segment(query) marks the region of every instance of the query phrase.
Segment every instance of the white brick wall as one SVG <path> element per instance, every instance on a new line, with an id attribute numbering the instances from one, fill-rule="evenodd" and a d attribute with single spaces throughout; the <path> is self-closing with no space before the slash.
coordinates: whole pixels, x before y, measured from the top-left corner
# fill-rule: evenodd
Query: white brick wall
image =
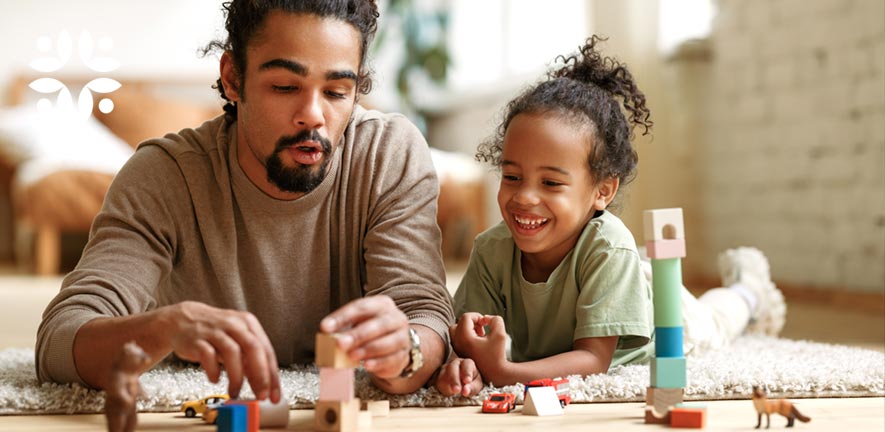
<path id="1" fill-rule="evenodd" d="M 769 256 L 775 280 L 795 285 L 885 293 L 885 0 L 721 0 L 714 28 L 711 103 L 713 112 L 705 154 L 703 205 L 708 249 L 712 252 L 739 245 L 757 245 Z"/>

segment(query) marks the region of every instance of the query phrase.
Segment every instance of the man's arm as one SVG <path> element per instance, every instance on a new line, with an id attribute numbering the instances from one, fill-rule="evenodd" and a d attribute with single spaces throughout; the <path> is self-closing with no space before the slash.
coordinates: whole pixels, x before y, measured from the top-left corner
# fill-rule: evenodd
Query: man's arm
<path id="1" fill-rule="evenodd" d="M 125 342 L 135 341 L 157 362 L 173 351 L 181 358 L 202 363 L 210 379 L 217 381 L 222 362 L 230 379 L 230 394 L 238 394 L 243 377 L 249 380 L 255 393 L 273 396 L 279 389 L 276 357 L 266 335 L 254 316 L 243 312 L 213 308 L 201 303 L 187 302 L 156 309 L 156 288 L 172 271 L 179 235 L 175 221 L 187 220 L 189 198 L 186 185 L 178 167 L 165 152 L 153 145 L 138 150 L 115 179 L 106 197 L 102 211 L 94 222 L 89 242 L 76 269 L 67 276 L 59 293 L 47 307 L 37 335 L 36 358 L 37 375 L 41 381 L 76 382 L 104 389 L 110 364 Z"/>
<path id="2" fill-rule="evenodd" d="M 367 225 L 362 250 L 365 267 L 364 297 L 351 304 L 372 309 L 347 320 L 359 335 L 352 356 L 364 360 L 363 365 L 371 374 L 377 385 L 390 392 L 402 393 L 414 391 L 424 385 L 443 362 L 449 351 L 448 326 L 453 322 L 452 301 L 445 284 L 445 272 L 441 252 L 441 236 L 436 220 L 439 187 L 429 148 L 419 130 L 401 115 L 386 116 L 384 121 L 370 121 L 356 128 L 366 128 L 356 134 L 376 137 L 365 144 L 371 154 L 365 156 L 373 165 L 370 187 L 362 187 L 371 194 L 366 217 Z M 411 343 L 408 331 L 409 325 L 418 332 L 424 361 L 422 367 L 409 378 L 398 378 L 409 363 Z M 321 324 L 322 331 L 336 331 L 347 327 Z M 361 344 L 368 345 L 368 354 L 358 350 Z M 339 309 L 350 315 L 348 304 Z M 363 323 L 369 315 L 375 318 Z"/>
<path id="3" fill-rule="evenodd" d="M 255 317 L 250 313 L 216 308 L 195 302 L 184 302 L 129 316 L 96 318 L 83 325 L 77 333 L 74 342 L 74 359 L 78 374 L 86 384 L 101 389 L 107 388 L 108 371 L 116 354 L 127 341 L 135 341 L 153 359 L 160 360 L 173 352 L 182 359 L 200 363 L 212 383 L 218 382 L 223 364 L 229 379 L 229 392 L 234 398 L 239 394 L 244 378 L 248 380 L 258 400 L 270 397 L 276 403 L 280 398 L 280 387 L 276 357 L 269 340 Z"/>

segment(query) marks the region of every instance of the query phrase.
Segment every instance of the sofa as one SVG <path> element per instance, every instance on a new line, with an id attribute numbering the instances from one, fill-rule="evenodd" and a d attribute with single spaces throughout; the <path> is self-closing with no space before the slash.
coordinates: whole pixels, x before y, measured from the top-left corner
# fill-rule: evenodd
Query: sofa
<path id="1" fill-rule="evenodd" d="M 63 233 L 87 233 L 94 217 L 100 210 L 104 196 L 115 174 L 141 141 L 200 123 L 221 113 L 219 101 L 205 80 L 198 84 L 182 80 L 121 81 L 122 87 L 107 96 L 113 103 L 113 109 L 105 114 L 96 105 L 87 121 L 48 120 L 35 116 L 34 94 L 26 89 L 32 78 L 20 77 L 11 86 L 8 106 L 0 110 L 0 201 L 7 200 L 11 209 L 10 226 L 1 228 L 13 240 L 14 260 L 27 271 L 40 275 L 52 275 L 60 272 Z M 444 254 L 447 258 L 466 259 L 474 236 L 485 227 L 485 183 L 470 157 L 433 150 L 434 161 L 440 176 L 439 223 L 442 229 Z M 181 88 L 192 89 L 201 85 L 204 97 L 183 99 Z"/>

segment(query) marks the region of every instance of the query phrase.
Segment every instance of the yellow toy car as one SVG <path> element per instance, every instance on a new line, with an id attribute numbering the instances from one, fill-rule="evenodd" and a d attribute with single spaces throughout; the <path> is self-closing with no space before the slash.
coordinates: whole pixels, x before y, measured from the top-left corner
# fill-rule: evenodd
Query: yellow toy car
<path id="1" fill-rule="evenodd" d="M 203 413 L 206 409 L 220 404 L 228 400 L 229 396 L 225 394 L 220 394 L 216 395 L 211 395 L 204 398 L 183 403 L 181 407 L 181 411 L 184 412 L 186 417 L 194 417 L 199 413 Z"/>

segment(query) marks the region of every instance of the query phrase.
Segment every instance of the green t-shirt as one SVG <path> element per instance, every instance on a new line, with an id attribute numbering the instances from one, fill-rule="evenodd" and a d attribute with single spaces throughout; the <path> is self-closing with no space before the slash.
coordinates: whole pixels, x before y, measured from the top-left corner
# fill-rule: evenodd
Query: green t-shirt
<path id="1" fill-rule="evenodd" d="M 468 311 L 502 316 L 511 339 L 511 359 L 516 362 L 536 360 L 572 350 L 574 341 L 586 337 L 620 336 L 611 366 L 645 362 L 654 355 L 654 345 L 651 341 L 654 328 L 652 290 L 640 267 L 640 258 L 632 234 L 618 217 L 608 212 L 603 212 L 588 222 L 575 246 L 552 273 L 547 282 L 530 283 L 523 278 L 521 266 L 521 254 L 505 224 L 501 223 L 477 236 L 466 272 L 455 295 L 456 318 Z"/>

